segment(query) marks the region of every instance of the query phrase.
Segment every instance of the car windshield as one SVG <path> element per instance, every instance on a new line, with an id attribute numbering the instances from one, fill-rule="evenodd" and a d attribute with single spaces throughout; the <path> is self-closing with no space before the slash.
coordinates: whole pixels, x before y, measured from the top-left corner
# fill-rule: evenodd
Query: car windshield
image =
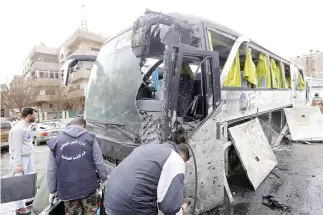
<path id="1" fill-rule="evenodd" d="M 121 124 L 132 127 L 130 130 L 137 129 L 140 124 L 140 118 L 136 106 L 136 95 L 142 80 L 139 63 L 139 59 L 136 58 L 131 49 L 131 39 L 132 31 L 129 30 L 112 39 L 102 47 L 96 61 L 93 66 L 90 77 L 86 98 L 86 104 L 84 116 L 87 120 L 91 120 L 99 122 L 117 124 Z"/>
<path id="2" fill-rule="evenodd" d="M 1 122 L 1 129 L 11 129 L 11 124 L 8 122 Z"/>

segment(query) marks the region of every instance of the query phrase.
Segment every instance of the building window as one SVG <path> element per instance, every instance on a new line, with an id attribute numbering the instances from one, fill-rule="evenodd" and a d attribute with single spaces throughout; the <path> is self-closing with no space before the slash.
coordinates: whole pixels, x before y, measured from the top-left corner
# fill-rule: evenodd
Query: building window
<path id="1" fill-rule="evenodd" d="M 97 52 L 101 49 L 92 47 L 91 48 L 92 51 L 97 51 Z"/>
<path id="2" fill-rule="evenodd" d="M 44 74 L 44 78 L 50 78 L 49 72 L 47 71 L 45 71 Z"/>

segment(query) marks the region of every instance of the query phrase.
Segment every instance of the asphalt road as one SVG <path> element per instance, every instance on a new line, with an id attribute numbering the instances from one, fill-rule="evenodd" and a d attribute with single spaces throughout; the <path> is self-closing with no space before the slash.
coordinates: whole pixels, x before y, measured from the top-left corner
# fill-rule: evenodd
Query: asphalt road
<path id="1" fill-rule="evenodd" d="M 257 189 L 257 191 L 254 191 L 247 178 L 243 176 L 236 177 L 229 180 L 230 187 L 236 203 L 230 206 L 227 202 L 220 208 L 215 209 L 204 214 L 209 215 L 217 214 L 226 215 L 272 215 L 276 214 L 311 215 L 323 215 L 323 143 L 309 145 L 297 144 L 282 146 L 280 150 L 274 150 L 279 163 L 272 172 Z M 35 147 L 35 166 L 38 173 L 38 178 L 42 178 L 46 167 L 48 153 L 48 149 L 46 145 L 43 145 Z M 8 151 L 3 151 L 1 155 L 1 177 L 12 174 L 8 166 Z M 272 195 L 278 203 L 277 206 L 286 205 L 281 209 L 275 207 L 271 208 L 262 204 L 263 196 Z M 15 214 L 11 203 L 0 205 L 0 215 L 6 215 Z"/>
<path id="2" fill-rule="evenodd" d="M 38 181 L 39 180 L 41 180 L 44 176 L 44 172 L 46 168 L 47 161 L 48 155 L 48 150 L 49 150 L 46 144 L 42 144 L 42 145 L 34 147 L 34 157 L 35 167 L 37 174 Z M 1 152 L 1 177 L 7 177 L 12 175 L 13 173 L 9 166 L 9 156 L 8 149 L 2 149 Z M 5 204 L 1 204 L 0 207 L 0 215 L 15 215 L 14 203 L 7 203 Z"/>
<path id="3" fill-rule="evenodd" d="M 279 163 L 263 182 L 255 192 L 247 178 L 243 176 L 230 179 L 229 184 L 235 200 L 235 204 L 229 206 L 227 199 L 224 206 L 206 213 L 208 215 L 214 214 L 233 215 L 271 215 L 282 214 L 305 215 L 323 215 L 323 143 L 308 145 L 295 143 L 295 144 L 280 147 L 285 150 L 274 150 Z M 263 204 L 263 197 L 271 194 L 278 203 L 276 207 L 271 208 Z M 279 208 L 281 205 L 286 207 Z"/>

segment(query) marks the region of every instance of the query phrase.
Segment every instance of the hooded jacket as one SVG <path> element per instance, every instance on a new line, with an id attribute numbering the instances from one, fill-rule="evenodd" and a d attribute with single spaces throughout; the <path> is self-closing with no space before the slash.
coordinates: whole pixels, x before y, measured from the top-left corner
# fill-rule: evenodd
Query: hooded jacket
<path id="1" fill-rule="evenodd" d="M 185 164 L 176 145 L 170 141 L 163 144 L 153 144 L 143 145 L 138 147 L 114 169 L 105 185 L 104 206 L 107 214 L 112 215 L 158 215 L 158 208 L 166 215 L 173 215 L 182 213 L 181 207 L 184 200 L 184 182 Z"/>
<path id="2" fill-rule="evenodd" d="M 56 137 L 48 141 L 48 145 L 50 149 L 50 153 L 48 163 L 47 174 L 48 188 L 50 193 L 53 193 L 57 191 L 59 199 L 65 201 L 78 199 L 86 197 L 93 193 L 98 188 L 98 182 L 96 174 L 96 169 L 100 177 L 104 181 L 107 177 L 107 169 L 104 168 L 102 154 L 96 141 L 95 135 L 90 133 L 85 129 L 79 126 L 71 125 L 66 128 Z"/>

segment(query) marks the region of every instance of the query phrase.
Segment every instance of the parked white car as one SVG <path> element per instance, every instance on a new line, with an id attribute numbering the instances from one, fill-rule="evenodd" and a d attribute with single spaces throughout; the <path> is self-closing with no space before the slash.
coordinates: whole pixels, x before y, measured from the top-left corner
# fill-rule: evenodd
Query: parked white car
<path id="1" fill-rule="evenodd" d="M 65 127 L 58 121 L 41 121 L 43 122 L 36 123 L 32 125 L 32 132 L 33 142 L 35 145 L 36 146 L 40 145 L 42 142 L 46 142 L 50 139 L 57 136 L 63 129 Z"/>

